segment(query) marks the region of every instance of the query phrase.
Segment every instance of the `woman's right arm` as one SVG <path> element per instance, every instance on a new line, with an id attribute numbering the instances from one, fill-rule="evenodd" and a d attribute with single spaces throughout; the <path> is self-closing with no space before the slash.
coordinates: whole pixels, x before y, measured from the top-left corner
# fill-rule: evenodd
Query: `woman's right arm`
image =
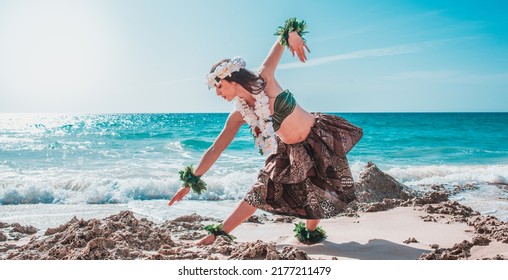
<path id="1" fill-rule="evenodd" d="M 234 138 L 242 125 L 245 123 L 241 115 L 238 111 L 234 111 L 228 116 L 227 120 L 223 129 L 212 145 L 205 153 L 197 166 L 195 170 L 195 175 L 200 176 L 206 173 L 219 157 L 223 151 L 227 148 Z M 178 202 L 186 196 L 191 189 L 187 187 L 182 187 L 173 197 L 168 204 L 170 207 L 174 202 Z"/>
<path id="2" fill-rule="evenodd" d="M 206 151 L 198 165 L 195 170 L 195 175 L 200 176 L 206 173 L 208 170 L 215 162 L 226 148 L 227 148 L 234 138 L 242 125 L 245 123 L 243 119 L 241 114 L 237 111 L 233 111 L 228 117 L 226 121 L 225 125 L 223 129 L 210 148 Z"/>

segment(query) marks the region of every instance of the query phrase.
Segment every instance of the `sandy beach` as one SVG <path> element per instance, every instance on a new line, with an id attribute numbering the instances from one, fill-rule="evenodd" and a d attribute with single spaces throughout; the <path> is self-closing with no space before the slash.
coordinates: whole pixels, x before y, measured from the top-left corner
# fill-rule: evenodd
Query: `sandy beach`
<path id="1" fill-rule="evenodd" d="M 193 243 L 205 236 L 204 225 L 221 222 L 217 219 L 194 214 L 162 222 L 154 222 L 129 211 L 123 211 L 105 218 L 80 219 L 75 218 L 57 227 L 40 229 L 29 225 L 0 222 L 0 259 L 151 259 L 182 260 L 193 259 L 250 260 L 264 259 L 273 260 L 392 260 L 479 259 L 502 260 L 508 259 L 508 224 L 492 216 L 484 216 L 468 207 L 447 198 L 451 194 L 433 185 L 427 193 L 415 193 L 382 172 L 373 164 L 369 163 L 357 184 L 358 202 L 354 202 L 344 215 L 322 221 L 321 225 L 329 235 L 325 241 L 311 245 L 302 244 L 293 235 L 294 226 L 300 219 L 280 216 L 254 215 L 231 233 L 237 238 L 233 241 L 219 236 L 212 246 L 197 246 Z"/>

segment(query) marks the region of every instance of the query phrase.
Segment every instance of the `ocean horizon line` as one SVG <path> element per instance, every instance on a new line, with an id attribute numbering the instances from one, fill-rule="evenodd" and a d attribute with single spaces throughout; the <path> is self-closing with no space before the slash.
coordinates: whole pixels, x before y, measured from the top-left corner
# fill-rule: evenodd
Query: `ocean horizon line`
<path id="1" fill-rule="evenodd" d="M 0 112 L 0 115 L 27 115 L 31 114 L 36 115 L 152 115 L 175 114 L 229 114 L 230 110 L 226 112 Z M 508 113 L 508 111 L 439 111 L 318 111 L 310 110 L 309 112 L 313 113 L 317 112 L 327 114 L 504 114 Z"/>

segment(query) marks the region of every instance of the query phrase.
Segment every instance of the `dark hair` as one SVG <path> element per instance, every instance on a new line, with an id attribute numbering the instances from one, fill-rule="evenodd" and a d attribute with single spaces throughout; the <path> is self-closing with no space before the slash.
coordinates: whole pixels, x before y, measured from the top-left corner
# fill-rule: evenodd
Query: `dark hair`
<path id="1" fill-rule="evenodd" d="M 246 69 L 244 67 L 238 71 L 233 73 L 228 77 L 223 78 L 230 82 L 235 82 L 239 84 L 244 88 L 253 94 L 256 95 L 262 92 L 265 88 L 266 83 L 261 77 Z M 212 66 L 210 73 L 213 73 L 218 66 L 222 63 L 231 61 L 231 59 L 223 59 Z"/>

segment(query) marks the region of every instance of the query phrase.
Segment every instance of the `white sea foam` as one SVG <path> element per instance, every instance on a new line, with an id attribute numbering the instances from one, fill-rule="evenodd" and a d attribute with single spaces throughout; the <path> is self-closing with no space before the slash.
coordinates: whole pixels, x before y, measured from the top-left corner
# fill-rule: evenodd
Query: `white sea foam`
<path id="1" fill-rule="evenodd" d="M 0 177 L 0 204 L 31 204 L 35 203 L 58 204 L 74 204 L 85 203 L 90 204 L 125 203 L 136 200 L 169 199 L 181 186 L 177 170 L 171 171 L 164 171 L 156 168 L 152 170 L 139 168 L 138 170 L 109 170 L 101 172 L 91 171 L 64 173 L 60 170 L 55 169 L 44 172 L 31 172 L 22 176 L 16 176 L 13 172 L 6 170 Z M 207 184 L 207 191 L 204 195 L 198 196 L 192 193 L 189 195 L 189 199 L 212 200 L 240 199 L 256 179 L 256 170 L 236 171 L 225 174 L 219 169 L 205 175 Z"/>
<path id="2" fill-rule="evenodd" d="M 451 165 L 430 165 L 426 166 L 393 167 L 385 171 L 401 182 L 408 185 L 421 185 L 444 184 L 452 185 L 475 184 L 508 184 L 508 165 L 459 165 L 455 166 Z"/>
<path id="3" fill-rule="evenodd" d="M 180 187 L 177 168 L 181 164 L 163 163 L 148 168 L 140 162 L 139 166 L 134 165 L 99 171 L 90 170 L 74 171 L 64 171 L 57 168 L 41 171 L 34 171 L 17 174 L 14 170 L 3 167 L 0 174 L 0 204 L 49 203 L 90 203 L 94 204 L 109 203 L 124 203 L 134 200 L 162 199 L 171 197 Z M 399 181 L 410 186 L 438 184 L 451 185 L 476 184 L 480 185 L 508 183 L 508 165 L 451 166 L 437 165 L 433 166 L 394 167 L 384 170 Z M 207 183 L 207 191 L 203 196 L 190 195 L 190 199 L 218 200 L 240 199 L 256 180 L 258 170 L 257 166 L 253 165 L 248 168 L 236 170 L 231 167 L 215 167 L 203 177 Z M 350 166 L 356 181 L 364 167 L 364 162 L 353 162 Z"/>

